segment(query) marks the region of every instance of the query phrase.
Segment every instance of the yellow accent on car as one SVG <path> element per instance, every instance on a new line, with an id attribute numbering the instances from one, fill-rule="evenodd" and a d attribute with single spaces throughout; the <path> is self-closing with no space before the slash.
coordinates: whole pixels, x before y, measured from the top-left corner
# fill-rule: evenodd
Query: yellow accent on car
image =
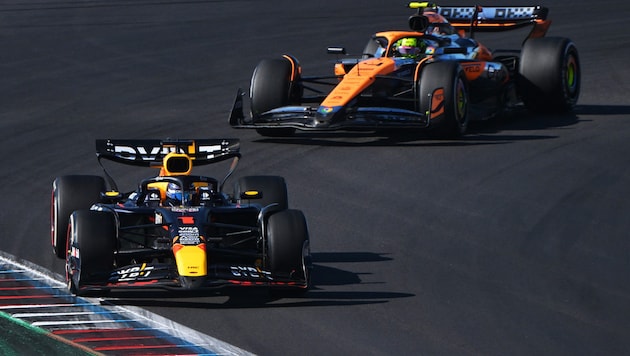
<path id="1" fill-rule="evenodd" d="M 185 276 L 198 277 L 207 275 L 207 258 L 204 244 L 198 245 L 180 245 L 173 249 L 175 257 L 178 272 L 180 276 Z"/>
<path id="2" fill-rule="evenodd" d="M 191 173 L 193 164 L 192 163 L 192 158 L 186 154 L 182 153 L 170 152 L 163 159 L 162 170 L 161 175 L 167 176 L 180 175 L 188 175 Z"/>
<path id="3" fill-rule="evenodd" d="M 414 9 L 425 8 L 435 6 L 433 3 L 425 2 L 410 2 L 408 5 L 409 8 Z"/>

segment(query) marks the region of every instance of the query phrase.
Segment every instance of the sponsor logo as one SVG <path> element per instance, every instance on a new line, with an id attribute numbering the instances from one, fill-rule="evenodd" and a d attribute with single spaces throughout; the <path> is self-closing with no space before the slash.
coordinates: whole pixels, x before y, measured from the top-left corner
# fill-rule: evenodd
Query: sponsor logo
<path id="1" fill-rule="evenodd" d="M 130 160 L 135 160 L 154 161 L 158 158 L 160 158 L 172 152 L 193 155 L 196 153 L 194 144 L 186 149 L 179 149 L 173 146 L 141 146 L 119 145 L 115 145 L 112 150 L 119 157 Z M 210 159 L 215 157 L 217 152 L 218 153 L 222 152 L 222 145 L 200 145 L 196 147 L 197 153 L 207 153 L 206 158 Z"/>
<path id="2" fill-rule="evenodd" d="M 319 110 L 320 113 L 323 114 L 328 114 L 332 113 L 334 109 L 331 107 L 320 107 Z M 340 97 L 336 97 L 336 99 L 342 98 Z"/>
<path id="3" fill-rule="evenodd" d="M 482 8 L 478 15 L 478 19 L 515 19 L 530 18 L 534 16 L 535 7 L 505 7 L 503 8 L 491 7 Z M 475 12 L 475 7 L 448 7 L 440 9 L 440 14 L 448 18 L 463 19 L 471 19 Z"/>
<path id="4" fill-rule="evenodd" d="M 196 207 L 172 207 L 171 210 L 173 212 L 190 213 L 199 212 L 200 210 L 200 208 Z"/>
<path id="5" fill-rule="evenodd" d="M 117 271 L 118 277 L 119 282 L 131 281 L 135 281 L 139 279 L 143 279 L 149 277 L 154 267 L 144 264 L 141 266 L 136 266 Z"/>
<path id="6" fill-rule="evenodd" d="M 274 280 L 271 276 L 271 272 L 262 270 L 260 268 L 248 266 L 231 266 L 230 269 L 233 276 L 242 278 L 265 279 L 270 280 Z"/>
<path id="7" fill-rule="evenodd" d="M 482 68 L 483 64 L 481 63 L 476 63 L 472 64 L 468 64 L 462 65 L 463 69 L 468 73 L 478 73 L 482 71 Z"/>
<path id="8" fill-rule="evenodd" d="M 197 245 L 201 242 L 200 238 L 199 229 L 195 226 L 183 226 L 178 228 L 179 241 L 178 242 L 183 245 Z"/>
<path id="9" fill-rule="evenodd" d="M 514 8 L 499 8 L 495 9 L 494 17 L 497 18 L 513 19 L 524 18 L 528 18 L 533 16 L 533 7 L 516 7 Z"/>

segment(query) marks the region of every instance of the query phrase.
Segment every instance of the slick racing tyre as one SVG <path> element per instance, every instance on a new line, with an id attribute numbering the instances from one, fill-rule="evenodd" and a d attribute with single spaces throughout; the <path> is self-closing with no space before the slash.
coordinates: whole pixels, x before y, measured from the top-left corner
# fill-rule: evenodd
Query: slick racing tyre
<path id="1" fill-rule="evenodd" d="M 114 253 L 116 249 L 116 223 L 114 215 L 109 212 L 86 210 L 76 210 L 70 217 L 68 235 L 68 253 L 66 257 L 66 278 L 70 292 L 77 295 L 87 295 L 82 287 L 92 284 L 105 284 L 114 265 Z"/>
<path id="2" fill-rule="evenodd" d="M 467 130 L 469 118 L 468 111 L 469 100 L 468 89 L 468 84 L 461 66 L 456 61 L 446 61 L 427 64 L 422 70 L 418 83 L 419 103 L 420 112 L 428 114 L 430 133 L 438 138 L 452 139 L 461 137 Z"/>
<path id="3" fill-rule="evenodd" d="M 260 192 L 263 196 L 259 199 L 251 200 L 251 203 L 256 203 L 262 205 L 263 207 L 274 203 L 278 203 L 278 210 L 284 210 L 288 208 L 288 196 L 286 183 L 283 177 L 277 176 L 247 176 L 245 177 L 241 177 L 236 183 L 234 189 L 234 199 L 240 199 L 241 193 L 252 190 Z"/>
<path id="4" fill-rule="evenodd" d="M 261 114 L 267 111 L 294 103 L 299 101 L 301 97 L 301 92 L 298 81 L 299 79 L 299 73 L 298 64 L 296 60 L 288 56 L 283 58 L 262 60 L 255 69 L 251 78 L 250 91 L 251 110 L 254 123 Z M 282 137 L 291 136 L 296 130 L 292 128 L 262 128 L 256 130 L 260 135 L 272 137 Z"/>
<path id="5" fill-rule="evenodd" d="M 56 178 L 53 183 L 51 206 L 51 240 L 53 251 L 58 258 L 62 259 L 66 259 L 66 240 L 68 229 L 68 220 L 73 211 L 81 209 L 89 209 L 92 205 L 100 200 L 100 194 L 106 190 L 104 178 L 99 176 L 81 175 L 69 175 Z"/>
<path id="6" fill-rule="evenodd" d="M 304 293 L 310 285 L 310 255 L 309 238 L 306 220 L 303 214 L 300 210 L 289 209 L 274 214 L 269 217 L 266 228 L 267 242 L 267 259 L 268 267 L 272 274 L 276 276 L 281 276 L 300 281 L 306 281 L 306 288 L 285 288 L 275 289 L 273 293 L 285 294 Z"/>
<path id="7" fill-rule="evenodd" d="M 580 91 L 580 65 L 577 48 L 569 39 L 557 37 L 528 39 L 523 46 L 520 58 L 518 84 L 517 89 L 527 109 L 537 113 L 564 113 L 570 111 L 577 102 Z"/>

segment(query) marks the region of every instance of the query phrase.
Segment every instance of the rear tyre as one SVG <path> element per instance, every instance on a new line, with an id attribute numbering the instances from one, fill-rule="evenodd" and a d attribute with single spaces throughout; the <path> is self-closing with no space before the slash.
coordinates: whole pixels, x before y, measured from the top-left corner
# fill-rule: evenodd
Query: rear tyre
<path id="1" fill-rule="evenodd" d="M 258 64 L 253 73 L 250 86 L 250 96 L 252 117 L 255 123 L 260 114 L 273 109 L 285 106 L 300 99 L 301 95 L 297 81 L 298 75 L 297 62 L 292 62 L 285 58 L 279 59 L 267 59 L 263 60 Z M 292 128 L 262 128 L 256 130 L 260 135 L 272 137 L 284 137 L 291 136 L 296 130 Z"/>
<path id="2" fill-rule="evenodd" d="M 272 275 L 285 277 L 298 281 L 302 281 L 306 282 L 306 287 L 284 287 L 273 289 L 272 293 L 279 296 L 298 295 L 305 293 L 310 286 L 310 253 L 309 238 L 306 220 L 303 214 L 300 210 L 289 209 L 274 214 L 269 217 L 266 228 L 267 238 L 267 259 L 268 267 Z"/>
<path id="3" fill-rule="evenodd" d="M 66 253 L 68 226 L 69 218 L 73 211 L 81 209 L 89 209 L 92 205 L 100 200 L 100 194 L 105 191 L 105 182 L 103 178 L 99 176 L 81 175 L 70 175 L 56 178 L 53 183 L 51 203 L 51 242 L 55 255 L 61 259 L 66 259 Z"/>
<path id="4" fill-rule="evenodd" d="M 277 203 L 279 210 L 284 210 L 288 208 L 288 196 L 286 183 L 283 177 L 277 176 L 246 176 L 239 179 L 235 185 L 234 190 L 234 199 L 239 199 L 242 192 L 253 190 L 258 191 L 262 193 L 262 198 L 250 201 L 253 203 L 257 203 L 266 206 L 273 203 Z"/>
<path id="5" fill-rule="evenodd" d="M 579 58 L 576 46 L 568 38 L 552 37 L 528 39 L 523 46 L 519 66 L 518 91 L 527 109 L 536 113 L 564 113 L 570 111 L 576 104 L 579 96 L 581 83 Z"/>
<path id="6" fill-rule="evenodd" d="M 469 121 L 468 108 L 469 102 L 468 87 L 464 73 L 460 65 L 453 61 L 430 63 L 423 68 L 418 84 L 419 88 L 419 102 L 420 112 L 429 114 L 430 133 L 436 137 L 449 139 L 458 138 L 465 134 Z"/>
<path id="7" fill-rule="evenodd" d="M 77 210 L 71 214 L 68 235 L 68 253 L 66 257 L 66 277 L 69 289 L 73 293 L 77 295 L 84 295 L 88 294 L 83 289 L 86 285 L 95 284 L 105 284 L 114 265 L 114 253 L 116 249 L 116 223 L 114 215 L 109 212 L 86 210 Z"/>

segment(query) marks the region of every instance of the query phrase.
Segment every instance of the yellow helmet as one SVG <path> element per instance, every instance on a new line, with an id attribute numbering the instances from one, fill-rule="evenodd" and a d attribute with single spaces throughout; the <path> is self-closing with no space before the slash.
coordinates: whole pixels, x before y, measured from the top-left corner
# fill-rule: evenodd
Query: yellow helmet
<path id="1" fill-rule="evenodd" d="M 397 45 L 395 49 L 397 53 L 395 55 L 401 56 L 407 58 L 412 58 L 416 59 L 421 57 L 424 53 L 424 43 L 417 38 L 413 37 L 408 37 L 401 39 L 396 43 Z"/>
<path id="2" fill-rule="evenodd" d="M 400 46 L 403 47 L 416 47 L 417 45 L 417 39 L 415 38 L 403 38 L 401 41 Z"/>

